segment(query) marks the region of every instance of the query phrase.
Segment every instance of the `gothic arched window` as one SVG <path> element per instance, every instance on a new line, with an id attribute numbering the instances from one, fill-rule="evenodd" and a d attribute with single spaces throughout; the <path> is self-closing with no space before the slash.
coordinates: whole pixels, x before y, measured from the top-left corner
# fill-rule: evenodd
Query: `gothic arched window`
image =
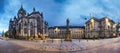
<path id="1" fill-rule="evenodd" d="M 19 33 L 21 30 L 21 22 L 19 25 Z"/>
<path id="2" fill-rule="evenodd" d="M 31 21 L 30 25 L 30 28 L 33 28 L 33 23 Z"/>
<path id="3" fill-rule="evenodd" d="M 33 23 L 31 21 L 30 26 L 30 33 L 32 36 L 34 32 L 33 29 Z"/>
<path id="4" fill-rule="evenodd" d="M 27 26 L 27 22 L 25 22 L 24 25 Z"/>

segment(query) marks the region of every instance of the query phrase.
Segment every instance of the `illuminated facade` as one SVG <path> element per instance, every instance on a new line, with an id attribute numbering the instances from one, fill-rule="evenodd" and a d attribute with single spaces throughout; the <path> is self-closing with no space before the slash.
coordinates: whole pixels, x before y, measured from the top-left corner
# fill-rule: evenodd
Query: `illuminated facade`
<path id="1" fill-rule="evenodd" d="M 43 13 L 39 13 L 41 12 L 35 10 L 35 8 L 33 8 L 33 12 L 29 14 L 29 12 L 26 16 L 26 11 L 24 10 L 22 6 L 21 7 L 18 11 L 17 16 L 18 17 L 15 16 L 13 20 L 11 19 L 10 18 L 9 25 L 9 33 L 10 37 L 16 38 L 20 38 L 31 39 L 40 38 L 44 36 L 47 36 L 48 34 L 48 23 L 45 21 L 43 21 Z"/>
<path id="2" fill-rule="evenodd" d="M 102 38 L 107 37 L 111 37 L 116 36 L 115 32 L 116 34 L 116 26 L 115 22 L 107 17 L 101 18 L 103 19 L 99 19 L 92 17 L 94 18 L 92 18 L 86 22 L 85 27 L 85 37 L 88 38 L 97 38 L 102 37 L 100 38 L 104 37 Z"/>
<path id="3" fill-rule="evenodd" d="M 66 32 L 66 26 L 56 26 L 54 27 L 49 27 L 49 37 L 54 38 L 65 38 Z M 84 35 L 84 27 L 82 26 L 69 26 L 70 30 L 70 35 L 71 33 L 72 38 L 82 38 Z"/>

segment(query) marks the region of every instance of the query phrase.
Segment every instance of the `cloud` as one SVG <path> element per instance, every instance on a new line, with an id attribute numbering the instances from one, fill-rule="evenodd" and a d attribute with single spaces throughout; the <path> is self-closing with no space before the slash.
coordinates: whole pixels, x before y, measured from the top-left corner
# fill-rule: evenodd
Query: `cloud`
<path id="1" fill-rule="evenodd" d="M 85 18 L 85 16 L 89 19 L 88 17 L 94 17 L 92 16 L 99 18 L 103 18 L 101 17 L 107 16 L 114 20 L 115 22 L 118 18 L 118 14 L 120 14 L 119 11 L 120 13 L 119 9 L 120 9 L 119 7 L 120 5 L 118 1 L 116 0 L 113 1 L 109 0 L 69 0 L 68 3 L 69 4 L 64 5 L 64 7 L 63 18 L 65 16 L 69 18 L 71 20 L 71 24 L 80 25 L 85 25 L 81 23 L 85 23 L 87 21 L 83 21 L 85 20 L 81 18 L 84 18 L 81 16 L 84 16 Z M 113 19 L 114 18 L 116 19 Z"/>
<path id="2" fill-rule="evenodd" d="M 16 15 L 18 7 L 18 6 L 20 2 L 19 0 L 5 0 L 7 1 L 3 3 L 6 3 L 2 6 L 4 6 L 4 12 L 2 12 L 0 13 L 1 17 L 0 22 L 0 29 L 1 27 L 0 32 L 4 31 L 2 30 L 7 31 L 8 29 L 9 22 L 10 18 L 12 18 Z"/>
<path id="3" fill-rule="evenodd" d="M 1 27 L 0 31 L 1 33 L 4 29 L 6 31 L 8 30 L 9 20 L 11 18 L 12 18 L 17 15 L 17 11 L 18 11 L 22 3 L 24 8 L 27 12 L 27 13 L 31 13 L 32 12 L 32 8 L 35 7 L 37 11 L 42 12 L 43 12 L 44 16 L 44 20 L 46 20 L 48 22 L 49 26 L 61 25 L 65 25 L 66 23 L 66 19 L 69 18 L 70 20 L 70 25 L 77 25 L 79 26 L 84 25 L 85 22 L 93 16 L 99 18 L 101 18 L 105 16 L 111 17 L 109 18 L 112 19 L 117 22 L 119 19 L 120 21 L 120 9 L 119 11 L 120 7 L 120 3 L 119 3 L 120 1 L 118 0 L 28 0 L 30 1 L 26 0 L 4 0 L 7 2 L 2 2 L 5 4 L 2 6 L 0 4 L 0 8 L 1 7 L 3 7 L 2 12 L 0 10 L 0 17 L 1 15 L 0 19 L 1 23 L 0 21 L 0 29 Z M 83 19 L 86 18 L 87 18 L 87 20 Z"/>
<path id="4" fill-rule="evenodd" d="M 5 0 L 9 3 L 5 3 L 4 7 L 4 11 L 6 12 L 0 14 L 2 18 L 0 19 L 1 23 L 0 24 L 0 29 L 1 27 L 0 32 L 4 31 L 3 30 L 7 31 L 8 30 L 9 22 L 10 18 L 12 18 L 17 15 L 17 11 L 18 11 L 22 3 L 24 8 L 27 12 L 27 13 L 31 13 L 33 8 L 34 7 L 35 7 L 37 11 L 42 12 L 43 12 L 44 16 L 44 21 L 45 19 L 48 23 L 49 21 L 49 26 L 53 26 L 53 25 L 57 24 L 58 20 L 60 17 L 62 10 L 61 11 L 62 7 L 63 4 L 60 3 L 64 3 L 64 1 L 54 0 L 49 1 L 51 0 L 34 0 L 36 1 L 32 0 L 27 1 L 29 0 Z"/>

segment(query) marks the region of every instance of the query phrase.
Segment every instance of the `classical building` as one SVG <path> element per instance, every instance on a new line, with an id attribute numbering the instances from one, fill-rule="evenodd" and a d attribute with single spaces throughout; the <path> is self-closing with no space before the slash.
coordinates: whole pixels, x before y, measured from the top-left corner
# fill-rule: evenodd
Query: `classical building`
<path id="1" fill-rule="evenodd" d="M 10 19 L 9 24 L 9 33 L 10 37 L 15 38 L 19 38 L 32 39 L 39 38 L 43 38 L 47 36 L 48 36 L 48 23 L 42 19 L 45 19 L 43 17 L 43 13 L 35 10 L 35 8 L 33 8 L 33 12 L 29 14 L 29 12 L 26 16 L 26 9 L 25 11 L 22 5 L 21 6 L 21 7 L 18 11 L 17 16 L 18 17 L 14 16 L 14 19 Z"/>
<path id="2" fill-rule="evenodd" d="M 111 37 L 116 36 L 115 32 L 116 34 L 116 26 L 115 22 L 107 17 L 102 17 L 104 18 L 99 19 L 92 17 L 94 18 L 92 18 L 85 23 L 85 37 L 88 38 L 100 38 L 101 37 L 102 38 L 107 37 Z"/>
<path id="3" fill-rule="evenodd" d="M 52 27 L 49 27 L 49 31 L 48 29 L 49 33 L 49 37 L 52 38 L 65 38 L 66 32 L 66 26 L 56 26 Z M 69 26 L 71 36 L 73 37 L 71 38 L 83 38 L 84 34 L 84 27 L 82 26 Z"/>

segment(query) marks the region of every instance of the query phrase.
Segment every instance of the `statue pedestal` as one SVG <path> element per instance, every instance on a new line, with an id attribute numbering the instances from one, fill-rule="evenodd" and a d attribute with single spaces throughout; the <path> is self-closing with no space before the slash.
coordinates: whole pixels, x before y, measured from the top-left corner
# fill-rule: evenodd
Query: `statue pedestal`
<path id="1" fill-rule="evenodd" d="M 71 35 L 70 34 L 66 35 L 67 37 L 65 39 L 65 41 L 72 41 Z"/>
<path id="2" fill-rule="evenodd" d="M 72 41 L 72 39 L 68 38 L 63 41 Z"/>
<path id="3" fill-rule="evenodd" d="M 35 36 L 35 40 L 39 39 L 38 38 L 38 36 Z"/>

